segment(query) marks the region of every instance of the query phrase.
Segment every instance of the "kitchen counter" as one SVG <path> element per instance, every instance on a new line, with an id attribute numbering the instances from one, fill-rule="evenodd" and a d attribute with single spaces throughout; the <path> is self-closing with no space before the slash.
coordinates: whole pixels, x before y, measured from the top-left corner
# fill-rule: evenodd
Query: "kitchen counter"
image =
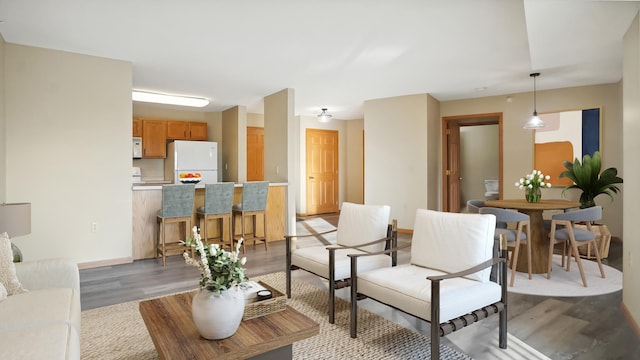
<path id="1" fill-rule="evenodd" d="M 162 190 L 162 185 L 171 184 L 168 182 L 147 182 L 143 183 L 136 183 L 132 185 L 132 191 L 147 190 Z M 289 185 L 286 183 L 270 183 L 269 186 L 284 186 Z M 205 184 L 198 183 L 195 186 L 196 189 L 201 189 L 205 188 Z M 242 183 L 236 183 L 235 188 L 242 187 Z"/>
<path id="2" fill-rule="evenodd" d="M 144 184 L 132 184 L 132 227 L 133 259 L 139 259 L 154 258 L 158 235 L 158 226 L 156 215 L 157 211 L 162 208 L 162 183 L 153 183 L 149 182 Z M 284 240 L 286 224 L 286 213 L 287 183 L 270 183 L 267 201 L 266 213 L 267 229 L 267 241 Z M 196 184 L 192 224 L 201 227 L 196 222 L 196 209 L 204 204 L 204 184 Z M 180 239 L 184 238 L 184 232 L 180 232 L 176 223 L 167 227 L 167 239 Z M 237 204 L 241 202 L 242 196 L 242 183 L 236 183 L 235 187 L 233 203 Z M 211 234 L 218 234 L 218 222 L 211 221 L 207 230 Z M 262 217 L 258 216 L 256 227 L 261 232 L 263 221 Z M 252 226 L 252 221 L 246 221 L 246 230 L 250 230 Z M 228 224 L 224 224 L 224 234 L 228 234 Z M 239 234 L 239 229 L 235 232 Z"/>

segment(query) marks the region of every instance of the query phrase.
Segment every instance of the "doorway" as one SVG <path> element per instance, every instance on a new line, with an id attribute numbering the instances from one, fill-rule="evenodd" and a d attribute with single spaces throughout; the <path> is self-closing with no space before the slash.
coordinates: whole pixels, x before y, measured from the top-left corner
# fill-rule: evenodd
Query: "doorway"
<path id="1" fill-rule="evenodd" d="M 338 170 L 339 166 L 338 147 L 338 131 L 334 130 L 306 129 L 306 215 L 312 215 L 338 212 L 338 201 L 339 187 Z"/>
<path id="2" fill-rule="evenodd" d="M 499 197 L 502 198 L 503 184 L 502 178 L 503 174 L 502 125 L 502 113 L 491 113 L 487 114 L 481 114 L 447 117 L 443 117 L 442 121 L 443 135 L 443 147 L 442 151 L 443 157 L 442 182 L 443 186 L 442 197 L 442 205 L 443 211 L 454 212 L 459 212 L 464 208 L 461 206 L 462 198 L 462 182 L 465 178 L 465 174 L 462 173 L 464 160 L 462 159 L 463 153 L 461 150 L 461 127 L 483 126 L 490 125 L 497 125 L 498 129 L 498 153 L 496 161 L 498 162 Z M 471 145 L 481 147 L 481 144 Z M 478 181 L 484 180 L 482 179 L 475 179 Z M 476 148 L 478 151 L 482 148 Z"/>

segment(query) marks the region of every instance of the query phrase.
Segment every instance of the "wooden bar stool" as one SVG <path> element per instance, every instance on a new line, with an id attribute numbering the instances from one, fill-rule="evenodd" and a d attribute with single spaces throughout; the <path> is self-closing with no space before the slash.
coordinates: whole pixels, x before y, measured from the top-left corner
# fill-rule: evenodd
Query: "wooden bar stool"
<path id="1" fill-rule="evenodd" d="M 265 250 L 268 250 L 267 239 L 267 229 L 266 206 L 269 184 L 266 180 L 262 182 L 249 182 L 243 183 L 242 196 L 242 203 L 233 205 L 233 230 L 235 234 L 237 216 L 241 216 L 241 234 L 234 236 L 234 242 L 243 237 L 243 254 L 245 251 L 245 245 L 247 241 L 253 241 L 254 248 L 256 241 L 263 241 L 265 245 Z M 257 224 L 256 217 L 262 213 L 264 227 L 262 236 L 258 236 L 257 229 Z M 252 220 L 252 233 L 245 233 L 245 216 L 251 216 Z M 248 234 L 252 236 L 247 238 Z"/>
<path id="2" fill-rule="evenodd" d="M 174 185 L 162 185 L 162 209 L 158 210 L 157 215 L 157 222 L 159 223 L 158 234 L 158 241 L 156 254 L 156 258 L 162 256 L 162 266 L 166 266 L 166 257 L 168 252 L 178 252 L 182 253 L 186 248 L 179 244 L 179 240 L 185 240 L 191 236 L 191 229 L 194 203 L 195 189 L 195 185 L 191 184 L 178 184 Z M 166 238 L 166 224 L 171 224 L 176 222 L 179 226 L 184 222 L 184 239 L 180 239 L 176 242 L 167 243 Z M 194 251 L 191 247 L 191 255 L 194 256 Z"/>
<path id="3" fill-rule="evenodd" d="M 222 246 L 224 246 L 224 223 L 226 218 L 228 224 L 229 234 L 227 246 L 233 251 L 232 212 L 234 188 L 234 183 L 228 182 L 223 183 L 205 184 L 205 195 L 204 206 L 197 208 L 197 219 L 202 235 L 202 239 L 208 243 L 210 238 Z M 210 237 L 207 230 L 208 220 L 218 220 L 219 228 L 219 237 Z M 204 219 L 204 225 L 201 223 Z"/>

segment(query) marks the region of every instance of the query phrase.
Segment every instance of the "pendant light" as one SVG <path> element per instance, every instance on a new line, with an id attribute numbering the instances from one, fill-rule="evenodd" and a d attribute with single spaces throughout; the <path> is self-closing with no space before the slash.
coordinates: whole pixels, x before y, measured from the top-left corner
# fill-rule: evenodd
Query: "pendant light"
<path id="1" fill-rule="evenodd" d="M 534 96 L 534 110 L 531 119 L 525 123 L 524 128 L 525 129 L 534 129 L 541 128 L 545 126 L 545 124 L 538 116 L 536 108 L 536 78 L 541 74 L 539 73 L 531 73 L 529 76 L 533 78 L 534 88 L 533 94 Z"/>
<path id="2" fill-rule="evenodd" d="M 328 114 L 327 112 L 326 114 L 327 108 L 321 108 L 322 112 L 316 116 L 320 122 L 329 122 L 332 116 L 333 115 Z"/>

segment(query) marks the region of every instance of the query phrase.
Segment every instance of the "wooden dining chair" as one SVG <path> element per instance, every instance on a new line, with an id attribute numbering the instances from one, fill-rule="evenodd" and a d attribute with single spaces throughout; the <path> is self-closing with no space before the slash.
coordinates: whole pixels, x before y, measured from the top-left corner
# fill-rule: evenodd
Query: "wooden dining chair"
<path id="1" fill-rule="evenodd" d="M 551 228 L 549 236 L 550 240 L 547 276 L 550 280 L 552 260 L 555 245 L 559 243 L 563 243 L 562 262 L 564 268 L 564 259 L 567 255 L 566 271 L 570 270 L 571 255 L 573 255 L 579 269 L 584 287 L 588 287 L 578 249 L 579 246 L 586 246 L 593 244 L 594 255 L 595 255 L 602 278 L 606 278 L 596 242 L 597 234 L 592 231 L 592 222 L 602 219 L 602 206 L 593 207 L 552 215 Z M 579 228 L 574 225 L 578 222 L 582 222 L 586 223 L 587 229 Z M 567 244 L 569 248 L 567 254 Z"/>
<path id="2" fill-rule="evenodd" d="M 511 210 L 488 207 L 479 208 L 479 214 L 493 214 L 496 218 L 496 228 L 494 237 L 497 241 L 502 233 L 506 235 L 507 245 L 511 250 L 511 255 L 510 259 L 512 272 L 509 286 L 512 287 L 514 283 L 520 248 L 521 243 L 526 245 L 528 278 L 532 279 L 531 233 L 530 224 L 530 217 L 525 214 Z M 507 223 L 516 223 L 516 229 L 507 229 Z"/>

